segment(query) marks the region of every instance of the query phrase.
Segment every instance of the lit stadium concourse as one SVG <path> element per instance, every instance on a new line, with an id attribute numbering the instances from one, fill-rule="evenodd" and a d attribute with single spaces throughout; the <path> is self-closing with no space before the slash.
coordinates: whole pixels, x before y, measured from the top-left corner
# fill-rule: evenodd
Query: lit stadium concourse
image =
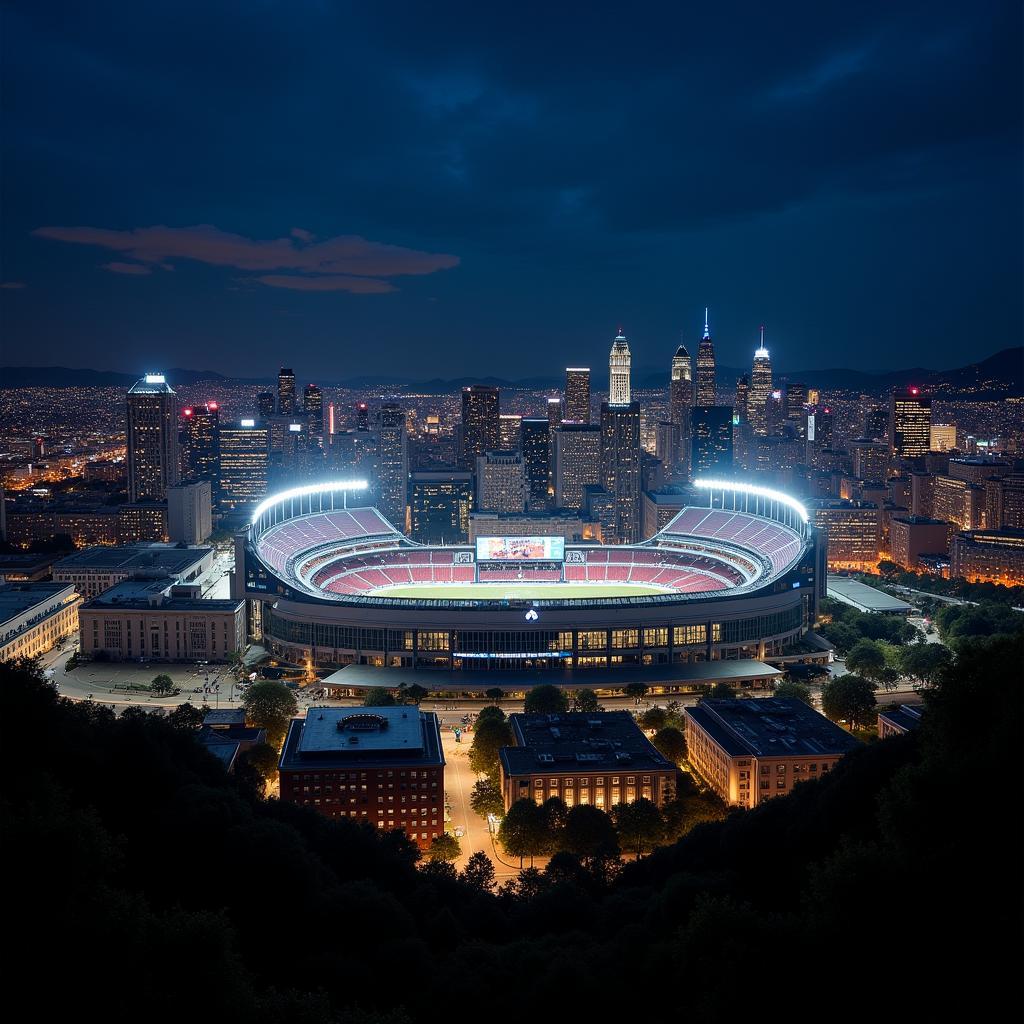
<path id="1" fill-rule="evenodd" d="M 476 545 L 432 546 L 411 542 L 365 501 L 366 481 L 341 480 L 288 490 L 262 501 L 236 546 L 237 584 L 251 603 L 251 632 L 277 660 L 325 672 L 352 667 L 425 670 L 421 683 L 432 689 L 463 690 L 469 674 L 513 672 L 551 673 L 574 686 L 588 685 L 587 672 L 628 671 L 629 681 L 646 673 L 692 675 L 696 663 L 762 659 L 798 639 L 812 624 L 824 575 L 820 570 L 818 540 L 800 503 L 780 492 L 732 481 L 697 481 L 708 504 L 685 506 L 661 532 L 640 544 L 617 546 L 566 543 L 562 537 L 479 537 Z M 379 686 L 389 686 L 389 672 L 381 672 Z"/>

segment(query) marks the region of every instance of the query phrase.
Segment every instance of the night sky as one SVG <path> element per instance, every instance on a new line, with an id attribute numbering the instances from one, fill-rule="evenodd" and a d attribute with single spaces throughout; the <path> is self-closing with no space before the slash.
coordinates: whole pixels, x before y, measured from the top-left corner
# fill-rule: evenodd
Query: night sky
<path id="1" fill-rule="evenodd" d="M 567 364 L 591 364 L 602 387 L 610 342 L 620 322 L 631 340 L 634 368 L 667 368 L 680 336 L 694 353 L 708 304 L 720 364 L 749 365 L 762 321 L 778 368 L 957 366 L 1021 342 L 1021 19 L 1019 2 L 830 4 L 498 4 L 242 2 L 8 3 L 3 17 L 2 362 L 139 371 L 163 365 L 263 377 L 285 362 L 307 381 L 376 373 L 421 377 L 555 375 Z"/>

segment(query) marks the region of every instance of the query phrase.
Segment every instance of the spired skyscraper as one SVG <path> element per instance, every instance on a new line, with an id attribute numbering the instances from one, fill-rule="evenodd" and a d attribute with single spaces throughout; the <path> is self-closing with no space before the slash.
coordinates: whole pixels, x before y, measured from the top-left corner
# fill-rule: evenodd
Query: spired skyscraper
<path id="1" fill-rule="evenodd" d="M 760 329 L 761 333 L 760 346 L 755 352 L 752 370 L 748 404 L 749 421 L 755 434 L 763 435 L 767 434 L 767 405 L 772 393 L 772 371 L 769 353 L 764 343 L 765 328 L 762 324 Z"/>
<path id="2" fill-rule="evenodd" d="M 566 369 L 565 405 L 563 422 L 570 423 L 589 424 L 591 415 L 590 409 L 591 395 L 590 368 L 570 367 Z"/>
<path id="3" fill-rule="evenodd" d="M 670 382 L 670 424 L 659 424 L 659 456 L 663 461 L 668 478 L 672 480 L 686 480 L 689 475 L 690 438 L 691 434 L 691 411 L 695 401 L 691 359 L 684 345 L 679 345 L 672 360 Z"/>
<path id="4" fill-rule="evenodd" d="M 293 415 L 296 411 L 296 389 L 295 376 L 292 369 L 283 367 L 279 370 L 278 383 L 278 413 L 282 415 Z"/>
<path id="5" fill-rule="evenodd" d="M 615 406 L 628 406 L 631 401 L 631 388 L 630 384 L 631 364 L 631 355 L 628 343 L 620 327 L 612 345 L 609 360 L 609 395 L 608 404 Z"/>
<path id="6" fill-rule="evenodd" d="M 127 396 L 127 447 L 129 500 L 133 503 L 145 500 L 165 501 L 167 488 L 180 482 L 180 457 L 176 395 L 161 374 L 147 374 L 129 389 Z"/>
<path id="7" fill-rule="evenodd" d="M 699 406 L 714 406 L 716 402 L 716 365 L 714 348 L 709 328 L 708 311 L 706 306 L 704 330 L 702 338 L 698 348 L 696 371 L 695 404 Z"/>

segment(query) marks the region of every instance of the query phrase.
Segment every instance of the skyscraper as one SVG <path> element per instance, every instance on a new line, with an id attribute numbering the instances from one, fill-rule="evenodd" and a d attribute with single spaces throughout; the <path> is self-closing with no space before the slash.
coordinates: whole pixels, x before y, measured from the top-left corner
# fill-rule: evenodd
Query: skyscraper
<path id="1" fill-rule="evenodd" d="M 417 471 L 410 475 L 410 514 L 412 539 L 421 543 L 464 543 L 469 535 L 469 515 L 472 510 L 473 498 L 472 481 L 470 472 L 447 471 Z"/>
<path id="2" fill-rule="evenodd" d="M 620 327 L 618 333 L 613 341 L 609 359 L 609 397 L 608 404 L 614 406 L 628 406 L 631 401 L 631 388 L 630 381 L 631 355 L 628 343 Z"/>
<path id="3" fill-rule="evenodd" d="M 549 397 L 547 400 L 547 416 L 549 424 L 551 430 L 555 430 L 562 422 L 562 410 L 561 399 L 557 397 Z"/>
<path id="4" fill-rule="evenodd" d="M 756 434 L 765 435 L 767 431 L 767 405 L 772 393 L 772 371 L 769 353 L 764 343 L 765 328 L 762 324 L 760 345 L 755 352 L 751 377 L 748 405 L 748 413 L 750 424 Z"/>
<path id="5" fill-rule="evenodd" d="M 144 500 L 164 501 L 168 487 L 178 484 L 180 477 L 180 461 L 176 396 L 162 374 L 147 374 L 129 389 L 127 396 L 127 450 L 129 499 L 132 504 Z"/>
<path id="6" fill-rule="evenodd" d="M 380 412 L 380 423 L 378 433 L 378 506 L 382 515 L 400 530 L 405 530 L 408 481 L 408 447 L 405 412 L 398 404 L 390 402 L 382 405 Z"/>
<path id="7" fill-rule="evenodd" d="M 710 333 L 708 319 L 708 311 L 706 307 L 704 329 L 703 336 L 698 348 L 696 371 L 695 404 L 701 406 L 714 406 L 716 401 L 716 363 L 713 343 Z"/>
<path id="8" fill-rule="evenodd" d="M 675 480 L 686 480 L 689 475 L 689 465 L 691 422 L 691 411 L 694 404 L 694 387 L 691 359 L 685 347 L 679 345 L 671 362 L 670 391 L 670 413 L 669 420 L 672 430 L 666 430 L 659 424 L 660 451 L 658 455 L 662 460 L 669 478 Z"/>
<path id="9" fill-rule="evenodd" d="M 185 449 L 183 455 L 183 468 L 185 477 L 189 482 L 208 480 L 211 485 L 211 498 L 214 505 L 218 503 L 219 493 L 218 475 L 219 469 L 219 406 L 214 402 L 183 409 Z"/>
<path id="10" fill-rule="evenodd" d="M 566 371 L 564 422 L 570 423 L 589 424 L 591 417 L 591 391 L 590 368 L 568 367 Z"/>
<path id="11" fill-rule="evenodd" d="M 692 420 L 693 427 L 691 464 L 693 477 L 728 475 L 733 467 L 733 410 L 727 406 L 698 406 L 693 409 Z"/>
<path id="12" fill-rule="evenodd" d="M 322 437 L 324 432 L 323 398 L 321 388 L 314 384 L 306 384 L 303 393 L 303 408 L 309 427 L 311 437 Z"/>
<path id="13" fill-rule="evenodd" d="M 500 433 L 499 426 L 499 390 L 495 387 L 484 385 L 474 385 L 462 391 L 462 463 L 465 468 L 472 470 L 475 466 L 475 460 L 487 450 L 498 450 Z"/>
<path id="14" fill-rule="evenodd" d="M 275 413 L 276 404 L 273 392 L 269 391 L 264 391 L 257 394 L 257 412 L 259 419 L 266 420 Z"/>
<path id="15" fill-rule="evenodd" d="M 551 456 L 551 432 L 548 420 L 540 418 L 524 418 L 521 424 L 522 448 L 526 469 L 526 476 L 528 487 L 528 501 L 530 511 L 541 511 L 547 507 Z"/>
<path id="16" fill-rule="evenodd" d="M 893 392 L 890 401 L 888 436 L 893 453 L 897 458 L 913 458 L 925 455 L 930 449 L 931 398 L 922 394 L 918 387 L 910 387 L 903 390 Z"/>
<path id="17" fill-rule="evenodd" d="M 683 426 L 687 418 L 687 410 L 694 405 L 691 359 L 684 345 L 679 345 L 672 359 L 670 383 L 670 421 L 679 426 Z"/>
<path id="18" fill-rule="evenodd" d="M 220 504 L 222 509 L 229 512 L 250 509 L 266 496 L 268 487 L 270 444 L 270 429 L 265 426 L 257 426 L 255 419 L 243 419 L 238 426 L 225 426 L 220 429 Z"/>
<path id="19" fill-rule="evenodd" d="M 745 424 L 749 422 L 749 380 L 747 375 L 743 375 L 737 380 L 734 411 L 735 412 L 734 421 L 738 424 Z"/>
<path id="20" fill-rule="evenodd" d="M 527 501 L 527 487 L 525 477 L 525 464 L 522 456 L 519 452 L 489 451 L 476 459 L 476 510 L 503 513 L 524 513 Z"/>
<path id="21" fill-rule="evenodd" d="M 619 543 L 635 543 L 640 540 L 641 482 L 640 409 L 638 401 L 624 405 L 601 404 L 602 458 L 602 481 L 604 488 L 613 498 L 615 506 L 614 540 Z"/>
<path id="22" fill-rule="evenodd" d="M 502 451 L 516 451 L 522 449 L 522 438 L 521 431 L 522 417 L 517 414 L 499 414 L 499 446 Z"/>
<path id="23" fill-rule="evenodd" d="M 590 485 L 602 485 L 602 429 L 595 425 L 566 423 L 553 434 L 553 456 L 554 500 L 556 508 L 583 509 L 585 502 L 585 488 Z"/>
<path id="24" fill-rule="evenodd" d="M 292 369 L 283 367 L 279 370 L 278 383 L 278 413 L 284 415 L 293 415 L 296 411 L 296 389 L 295 376 Z"/>
<path id="25" fill-rule="evenodd" d="M 362 432 L 369 432 L 369 408 L 367 403 L 363 402 L 359 402 L 356 406 L 356 430 Z"/>

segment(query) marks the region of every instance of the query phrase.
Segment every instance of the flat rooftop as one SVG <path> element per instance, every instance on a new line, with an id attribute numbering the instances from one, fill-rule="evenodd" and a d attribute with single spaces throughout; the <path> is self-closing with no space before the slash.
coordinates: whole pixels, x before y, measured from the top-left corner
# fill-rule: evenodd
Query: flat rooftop
<path id="1" fill-rule="evenodd" d="M 866 612 L 892 613 L 907 614 L 913 609 L 910 604 L 851 578 L 828 575 L 827 580 L 827 596 Z"/>
<path id="2" fill-rule="evenodd" d="M 897 708 L 878 712 L 878 717 L 906 731 L 916 729 L 921 723 L 922 708 L 918 706 L 902 705 Z"/>
<path id="3" fill-rule="evenodd" d="M 801 756 L 842 755 L 861 746 L 858 740 L 799 699 L 767 698 L 756 700 L 729 699 L 719 700 L 702 700 L 696 706 L 685 708 L 683 713 L 732 756 L 783 757 Z"/>
<path id="4" fill-rule="evenodd" d="M 21 583 L 0 584 L 0 624 L 5 623 L 12 619 L 37 606 L 56 599 L 63 591 L 73 592 L 74 588 L 71 583 L 31 582 Z"/>
<path id="5" fill-rule="evenodd" d="M 590 713 L 573 712 L 561 714 L 513 714 L 508 717 L 517 746 L 501 748 L 499 757 L 507 776 L 573 770 L 618 772 L 662 771 L 674 770 L 675 766 L 655 749 L 628 711 Z"/>
<path id="6" fill-rule="evenodd" d="M 107 547 L 94 547 L 70 555 L 55 563 L 53 572 L 60 572 L 116 570 L 129 572 L 160 571 L 168 575 L 182 574 L 213 553 L 213 549 L 206 547 L 183 548 L 170 544 L 153 543 Z"/>
<path id="7" fill-rule="evenodd" d="M 137 610 L 157 608 L 168 611 L 186 611 L 229 612 L 235 610 L 243 601 L 232 599 L 207 599 L 182 596 L 171 596 L 167 593 L 177 582 L 173 577 L 167 577 L 157 580 L 128 580 L 117 584 L 100 594 L 90 599 L 81 606 L 85 609 L 110 608 Z"/>

